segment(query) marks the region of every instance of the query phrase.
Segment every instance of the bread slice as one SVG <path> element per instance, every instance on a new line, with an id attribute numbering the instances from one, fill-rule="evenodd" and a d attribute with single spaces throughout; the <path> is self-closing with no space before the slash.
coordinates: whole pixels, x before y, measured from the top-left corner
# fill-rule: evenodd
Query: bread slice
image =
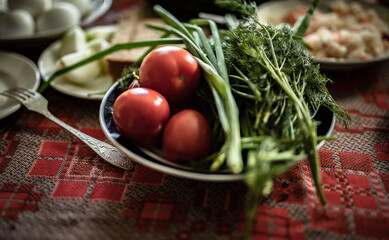
<path id="1" fill-rule="evenodd" d="M 163 19 L 155 18 L 140 18 L 135 10 L 122 13 L 118 24 L 118 28 L 111 41 L 112 46 L 119 43 L 123 43 L 139 41 L 158 39 L 163 35 L 163 33 L 149 28 L 144 25 L 147 24 L 164 25 Z M 146 52 L 149 47 L 142 47 L 129 50 L 122 50 L 112 53 L 105 57 L 107 64 L 107 68 L 108 72 L 111 76 L 114 81 L 121 77 L 124 68 L 129 66 L 136 61 Z"/>

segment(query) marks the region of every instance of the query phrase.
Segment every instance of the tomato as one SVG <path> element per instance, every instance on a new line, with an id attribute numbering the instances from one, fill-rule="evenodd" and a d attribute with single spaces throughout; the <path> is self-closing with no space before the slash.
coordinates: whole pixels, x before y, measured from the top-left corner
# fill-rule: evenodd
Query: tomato
<path id="1" fill-rule="evenodd" d="M 181 48 L 170 46 L 166 46 L 154 50 L 147 55 L 140 66 L 139 73 L 139 81 L 141 86 L 155 90 L 165 96 L 170 104 L 181 105 L 185 103 L 195 92 L 199 86 L 201 77 L 200 67 L 195 58 L 187 51 Z"/>
<path id="2" fill-rule="evenodd" d="M 163 153 L 167 159 L 176 162 L 198 160 L 210 154 L 212 149 L 212 134 L 210 126 L 204 116 L 200 113 L 191 109 L 185 109 L 173 115 L 168 122 L 163 133 L 162 144 L 162 149 Z"/>
<path id="3" fill-rule="evenodd" d="M 170 116 L 170 108 L 166 99 L 159 93 L 150 89 L 138 87 L 130 89 L 122 93 L 115 101 L 113 108 L 113 119 L 120 133 L 126 138 L 138 145 L 145 146 L 158 142 L 161 138 L 163 129 L 167 122 Z"/>

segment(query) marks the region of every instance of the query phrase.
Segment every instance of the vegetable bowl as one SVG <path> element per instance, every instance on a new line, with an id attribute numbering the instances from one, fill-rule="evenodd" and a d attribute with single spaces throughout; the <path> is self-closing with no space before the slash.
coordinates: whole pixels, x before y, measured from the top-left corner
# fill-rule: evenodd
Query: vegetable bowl
<path id="1" fill-rule="evenodd" d="M 118 130 L 113 120 L 112 112 L 114 103 L 117 98 L 121 93 L 119 86 L 119 82 L 115 82 L 105 95 L 101 103 L 99 115 L 100 124 L 103 131 L 109 141 L 134 161 L 149 168 L 172 175 L 196 180 L 211 181 L 236 181 L 244 179 L 244 172 L 235 174 L 225 170 L 213 171 L 198 170 L 188 166 L 171 162 L 165 159 L 158 146 L 147 148 L 141 147 L 123 137 Z M 334 114 L 328 109 L 324 107 L 321 107 L 315 116 L 315 120 L 319 121 L 320 123 L 317 128 L 317 135 L 330 136 L 334 128 L 336 119 Z M 324 141 L 320 141 L 317 146 L 318 149 L 324 145 Z"/>

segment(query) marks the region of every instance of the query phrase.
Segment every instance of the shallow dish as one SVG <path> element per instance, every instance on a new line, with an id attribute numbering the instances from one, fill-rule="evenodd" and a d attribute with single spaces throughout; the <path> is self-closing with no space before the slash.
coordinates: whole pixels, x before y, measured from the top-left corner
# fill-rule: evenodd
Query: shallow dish
<path id="1" fill-rule="evenodd" d="M 78 85 L 69 81 L 65 78 L 61 76 L 57 77 L 51 84 L 51 87 L 62 93 L 75 97 L 79 98 L 95 100 L 101 100 L 103 97 L 105 92 L 109 89 L 112 84 L 112 78 L 107 74 L 101 74 L 98 78 L 92 79 L 86 84 Z M 52 73 L 53 73 L 57 70 L 56 64 L 58 60 L 58 54 L 61 43 L 61 40 L 58 40 L 45 49 L 38 60 L 38 67 L 42 77 L 43 81 L 47 81 Z"/>
<path id="2" fill-rule="evenodd" d="M 0 35 L 0 44 L 1 48 L 14 49 L 26 49 L 32 47 L 37 47 L 46 46 L 52 42 L 56 39 L 60 38 L 63 34 L 73 26 L 67 26 L 49 31 L 47 31 L 28 36 L 8 36 Z M 93 10 L 87 15 L 81 19 L 80 25 L 85 26 L 91 23 L 96 20 L 101 16 L 108 11 L 112 4 L 112 0 L 91 0 L 93 4 Z"/>
<path id="3" fill-rule="evenodd" d="M 0 92 L 16 87 L 21 87 L 29 89 L 36 90 L 39 86 L 40 81 L 40 77 L 39 72 L 36 65 L 29 59 L 23 56 L 16 53 L 5 51 L 0 51 Z M 4 96 L 0 95 L 0 119 L 4 118 L 13 113 L 19 109 L 21 105 L 17 102 L 11 99 Z"/>
<path id="4" fill-rule="evenodd" d="M 118 87 L 117 81 L 108 91 L 101 102 L 99 117 L 101 128 L 109 141 L 123 152 L 131 159 L 139 163 L 140 164 L 158 171 L 173 175 L 196 180 L 215 181 L 231 181 L 242 180 L 245 174 L 234 174 L 227 172 L 222 172 L 200 171 L 184 166 L 172 163 L 163 158 L 163 156 L 159 155 L 155 149 L 147 149 L 141 148 L 124 138 L 117 129 L 113 121 L 112 115 L 113 105 L 116 99 L 121 93 Z M 335 123 L 335 117 L 333 113 L 326 108 L 321 108 L 315 118 L 322 123 L 318 126 L 318 135 L 322 135 L 329 136 L 333 130 Z M 318 144 L 318 148 L 322 147 L 324 140 Z"/>
<path id="5" fill-rule="evenodd" d="M 258 15 L 261 22 L 265 24 L 269 23 L 275 26 L 282 23 L 282 17 L 289 11 L 297 7 L 308 6 L 309 1 L 305 0 L 279 0 L 275 1 L 270 1 L 259 5 L 258 10 Z M 316 62 L 320 64 L 321 68 L 325 70 L 336 71 L 340 71 L 351 70 L 382 62 L 389 59 L 389 50 L 387 53 L 378 57 L 375 57 L 364 60 L 350 60 L 346 59 L 324 58 L 315 58 Z M 373 4 L 358 0 L 354 0 L 345 2 L 356 2 L 362 5 L 366 9 L 374 9 L 382 20 L 389 26 L 389 9 L 379 4 Z M 327 0 L 325 1 L 321 1 L 318 8 L 326 8 L 330 2 L 337 1 L 335 0 Z"/>

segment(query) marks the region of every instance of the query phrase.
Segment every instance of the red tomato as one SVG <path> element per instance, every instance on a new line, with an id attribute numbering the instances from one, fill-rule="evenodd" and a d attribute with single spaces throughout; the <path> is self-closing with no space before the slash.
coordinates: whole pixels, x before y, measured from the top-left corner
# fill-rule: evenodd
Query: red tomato
<path id="1" fill-rule="evenodd" d="M 170 104 L 181 105 L 185 103 L 195 92 L 199 85 L 201 77 L 200 68 L 195 58 L 187 51 L 181 48 L 170 46 L 166 46 L 154 50 L 147 55 L 140 66 L 139 73 L 139 81 L 141 86 L 155 90 L 165 96 Z"/>
<path id="2" fill-rule="evenodd" d="M 122 135 L 136 144 L 144 146 L 157 142 L 161 137 L 163 129 L 167 122 L 170 116 L 170 108 L 168 102 L 162 95 L 155 91 L 150 89 L 137 87 L 130 89 L 122 93 L 116 100 L 113 107 L 113 118 L 116 125 Z"/>
<path id="3" fill-rule="evenodd" d="M 210 154 L 212 147 L 212 135 L 210 126 L 204 116 L 195 110 L 187 109 L 179 112 L 172 116 L 165 127 L 162 140 L 162 149 L 164 154 L 167 159 L 175 162 L 197 160 L 202 158 Z"/>

